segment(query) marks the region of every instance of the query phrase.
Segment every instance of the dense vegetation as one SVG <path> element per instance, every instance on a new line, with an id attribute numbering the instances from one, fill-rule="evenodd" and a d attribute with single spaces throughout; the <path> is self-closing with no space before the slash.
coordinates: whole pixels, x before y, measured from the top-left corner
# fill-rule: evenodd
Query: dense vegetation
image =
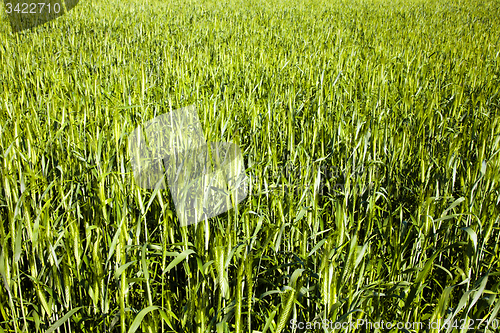
<path id="1" fill-rule="evenodd" d="M 473 319 L 480 330 L 497 327 L 500 307 L 499 255 L 500 223 L 500 2 L 487 0 L 387 1 L 294 0 L 284 1 L 95 1 L 82 1 L 70 13 L 35 29 L 12 34 L 5 19 L 0 28 L 0 332 L 293 332 L 291 321 L 357 321 L 425 322 Z M 138 125 L 168 111 L 196 103 L 207 141 L 234 141 L 240 145 L 251 180 L 251 194 L 237 208 L 203 223 L 180 228 L 168 190 L 143 190 L 134 183 L 127 147 L 127 136 Z"/>

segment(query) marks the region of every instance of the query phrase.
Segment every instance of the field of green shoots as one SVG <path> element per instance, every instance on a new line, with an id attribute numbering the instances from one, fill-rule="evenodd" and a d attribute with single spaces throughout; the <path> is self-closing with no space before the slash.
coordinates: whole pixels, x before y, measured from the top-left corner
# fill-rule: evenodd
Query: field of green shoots
<path id="1" fill-rule="evenodd" d="M 0 33 L 0 332 L 189 332 L 377 332 L 375 328 L 347 325 L 354 322 L 424 323 L 379 332 L 499 332 L 500 311 L 500 1 L 494 0 L 352 0 L 249 0 L 97 1 L 83 0 L 71 12 L 42 26 L 12 34 L 3 7 Z M 160 114 L 195 104 L 207 141 L 232 141 L 240 146 L 250 180 L 249 195 L 237 208 L 199 224 L 181 227 L 168 189 L 146 190 L 135 184 L 128 151 L 128 136 L 136 127 Z M 449 324 L 439 329 L 433 323 Z"/>

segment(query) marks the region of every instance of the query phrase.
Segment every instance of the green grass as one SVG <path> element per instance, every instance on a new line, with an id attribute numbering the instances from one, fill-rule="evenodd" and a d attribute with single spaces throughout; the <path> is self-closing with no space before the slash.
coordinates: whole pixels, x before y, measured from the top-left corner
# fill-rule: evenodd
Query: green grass
<path id="1" fill-rule="evenodd" d="M 500 3 L 496 1 L 333 1 L 211 1 L 125 2 L 83 1 L 67 15 L 35 29 L 12 35 L 4 19 L 0 36 L 0 332 L 292 332 L 290 320 L 372 321 L 413 322 L 474 319 L 483 329 L 499 320 L 500 160 Z M 157 115 L 196 103 L 207 141 L 233 141 L 240 145 L 252 183 L 251 195 L 235 209 L 201 224 L 180 228 L 168 190 L 144 190 L 135 185 L 127 148 L 129 132 Z"/>

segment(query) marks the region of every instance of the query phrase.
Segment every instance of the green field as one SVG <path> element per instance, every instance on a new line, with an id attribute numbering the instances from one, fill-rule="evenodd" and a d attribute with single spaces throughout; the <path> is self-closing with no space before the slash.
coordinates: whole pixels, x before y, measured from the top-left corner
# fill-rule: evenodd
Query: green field
<path id="1" fill-rule="evenodd" d="M 299 329 L 297 323 L 329 321 L 347 325 L 355 321 L 432 324 L 449 319 L 448 329 L 429 328 L 431 332 L 499 332 L 500 297 L 500 0 L 384 1 L 378 0 L 180 1 L 81 1 L 71 12 L 40 27 L 12 34 L 6 16 L 0 24 L 0 321 L 0 332 L 329 332 L 326 328 Z M 237 208 L 202 223 L 181 228 L 168 190 L 145 190 L 135 184 L 128 151 L 128 135 L 139 125 L 159 115 L 190 105 L 196 105 L 207 141 L 233 141 L 240 146 L 251 181 L 250 194 Z M 376 332 L 376 328 L 350 326 L 334 332 Z M 426 329 L 412 327 L 405 332 L 421 332 Z M 394 328 L 379 332 L 404 332 Z"/>

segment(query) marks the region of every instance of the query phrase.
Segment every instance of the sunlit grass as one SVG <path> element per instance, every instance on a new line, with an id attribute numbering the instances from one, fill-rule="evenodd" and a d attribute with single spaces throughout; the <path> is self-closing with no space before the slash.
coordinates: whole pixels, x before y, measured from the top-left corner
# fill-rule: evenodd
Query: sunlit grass
<path id="1" fill-rule="evenodd" d="M 498 1 L 312 1 L 270 2 L 233 0 L 225 2 L 204 1 L 144 2 L 82 2 L 67 15 L 38 28 L 12 35 L 3 24 L 0 33 L 0 223 L 0 332 L 43 332 L 58 329 L 62 332 L 290 332 L 290 320 L 376 321 L 411 322 L 445 320 L 483 319 L 482 328 L 498 319 L 500 214 L 500 51 L 499 47 L 500 13 Z M 235 142 L 240 146 L 251 182 L 249 196 L 237 208 L 206 222 L 180 228 L 169 190 L 143 190 L 135 184 L 127 150 L 128 136 L 137 126 L 161 114 L 195 103 L 208 142 Z"/>

